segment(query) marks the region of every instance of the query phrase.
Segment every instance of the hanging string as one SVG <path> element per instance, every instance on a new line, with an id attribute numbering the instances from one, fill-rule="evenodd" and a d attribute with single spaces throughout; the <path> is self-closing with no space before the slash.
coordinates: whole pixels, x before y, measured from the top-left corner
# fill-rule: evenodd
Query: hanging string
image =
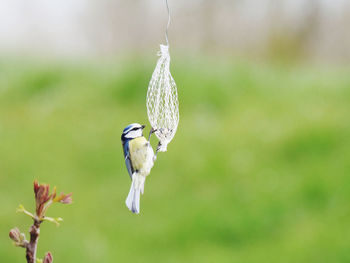
<path id="1" fill-rule="evenodd" d="M 170 11 L 168 3 L 168 0 L 165 0 L 168 14 L 168 21 L 166 29 L 166 33 L 165 34 L 167 46 L 169 46 L 168 35 L 168 29 L 170 24 L 171 18 Z"/>

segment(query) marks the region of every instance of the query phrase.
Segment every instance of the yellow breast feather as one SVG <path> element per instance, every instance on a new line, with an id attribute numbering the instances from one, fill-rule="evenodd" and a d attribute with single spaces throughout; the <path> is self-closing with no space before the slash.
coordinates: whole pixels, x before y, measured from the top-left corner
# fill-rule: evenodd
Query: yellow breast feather
<path id="1" fill-rule="evenodd" d="M 143 166 L 147 159 L 147 153 L 148 141 L 143 137 L 139 137 L 130 141 L 129 143 L 130 157 L 134 170 L 142 170 Z"/>

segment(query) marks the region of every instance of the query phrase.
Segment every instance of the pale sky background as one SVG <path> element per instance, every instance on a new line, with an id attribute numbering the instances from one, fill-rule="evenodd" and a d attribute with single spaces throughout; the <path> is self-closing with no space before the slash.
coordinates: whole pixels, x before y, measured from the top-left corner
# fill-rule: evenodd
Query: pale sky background
<path id="1" fill-rule="evenodd" d="M 43 54 L 57 56 L 89 56 L 119 54 L 129 51 L 147 49 L 164 42 L 164 32 L 167 16 L 165 5 L 163 0 L 37 0 L 0 0 L 0 54 Z M 169 32 L 171 44 L 182 50 L 189 52 L 202 52 L 243 53 L 258 52 L 265 49 L 272 32 L 289 35 L 304 30 L 310 10 L 306 7 L 309 2 L 315 2 L 319 8 L 317 24 L 312 27 L 312 37 L 305 37 L 306 44 L 313 56 L 350 58 L 350 0 L 190 0 L 168 0 L 172 13 L 172 22 Z"/>

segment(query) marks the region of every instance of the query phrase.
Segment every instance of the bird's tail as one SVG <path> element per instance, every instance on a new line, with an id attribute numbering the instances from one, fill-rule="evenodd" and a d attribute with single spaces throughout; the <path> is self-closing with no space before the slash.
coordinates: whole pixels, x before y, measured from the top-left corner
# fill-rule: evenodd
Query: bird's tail
<path id="1" fill-rule="evenodd" d="M 134 173 L 132 177 L 132 182 L 128 196 L 126 200 L 126 205 L 129 209 L 131 211 L 134 213 L 139 214 L 140 210 L 140 194 L 143 194 L 144 190 L 145 177 L 136 173 Z"/>

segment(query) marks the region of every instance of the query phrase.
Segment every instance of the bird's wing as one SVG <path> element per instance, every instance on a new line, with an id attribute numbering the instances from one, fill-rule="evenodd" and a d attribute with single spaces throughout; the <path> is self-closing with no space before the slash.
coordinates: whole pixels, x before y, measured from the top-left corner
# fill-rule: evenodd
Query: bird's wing
<path id="1" fill-rule="evenodd" d="M 133 169 L 130 157 L 129 148 L 129 141 L 126 141 L 123 145 L 124 154 L 126 166 L 130 177 L 132 180 L 132 175 L 134 171 L 134 169 Z"/>

